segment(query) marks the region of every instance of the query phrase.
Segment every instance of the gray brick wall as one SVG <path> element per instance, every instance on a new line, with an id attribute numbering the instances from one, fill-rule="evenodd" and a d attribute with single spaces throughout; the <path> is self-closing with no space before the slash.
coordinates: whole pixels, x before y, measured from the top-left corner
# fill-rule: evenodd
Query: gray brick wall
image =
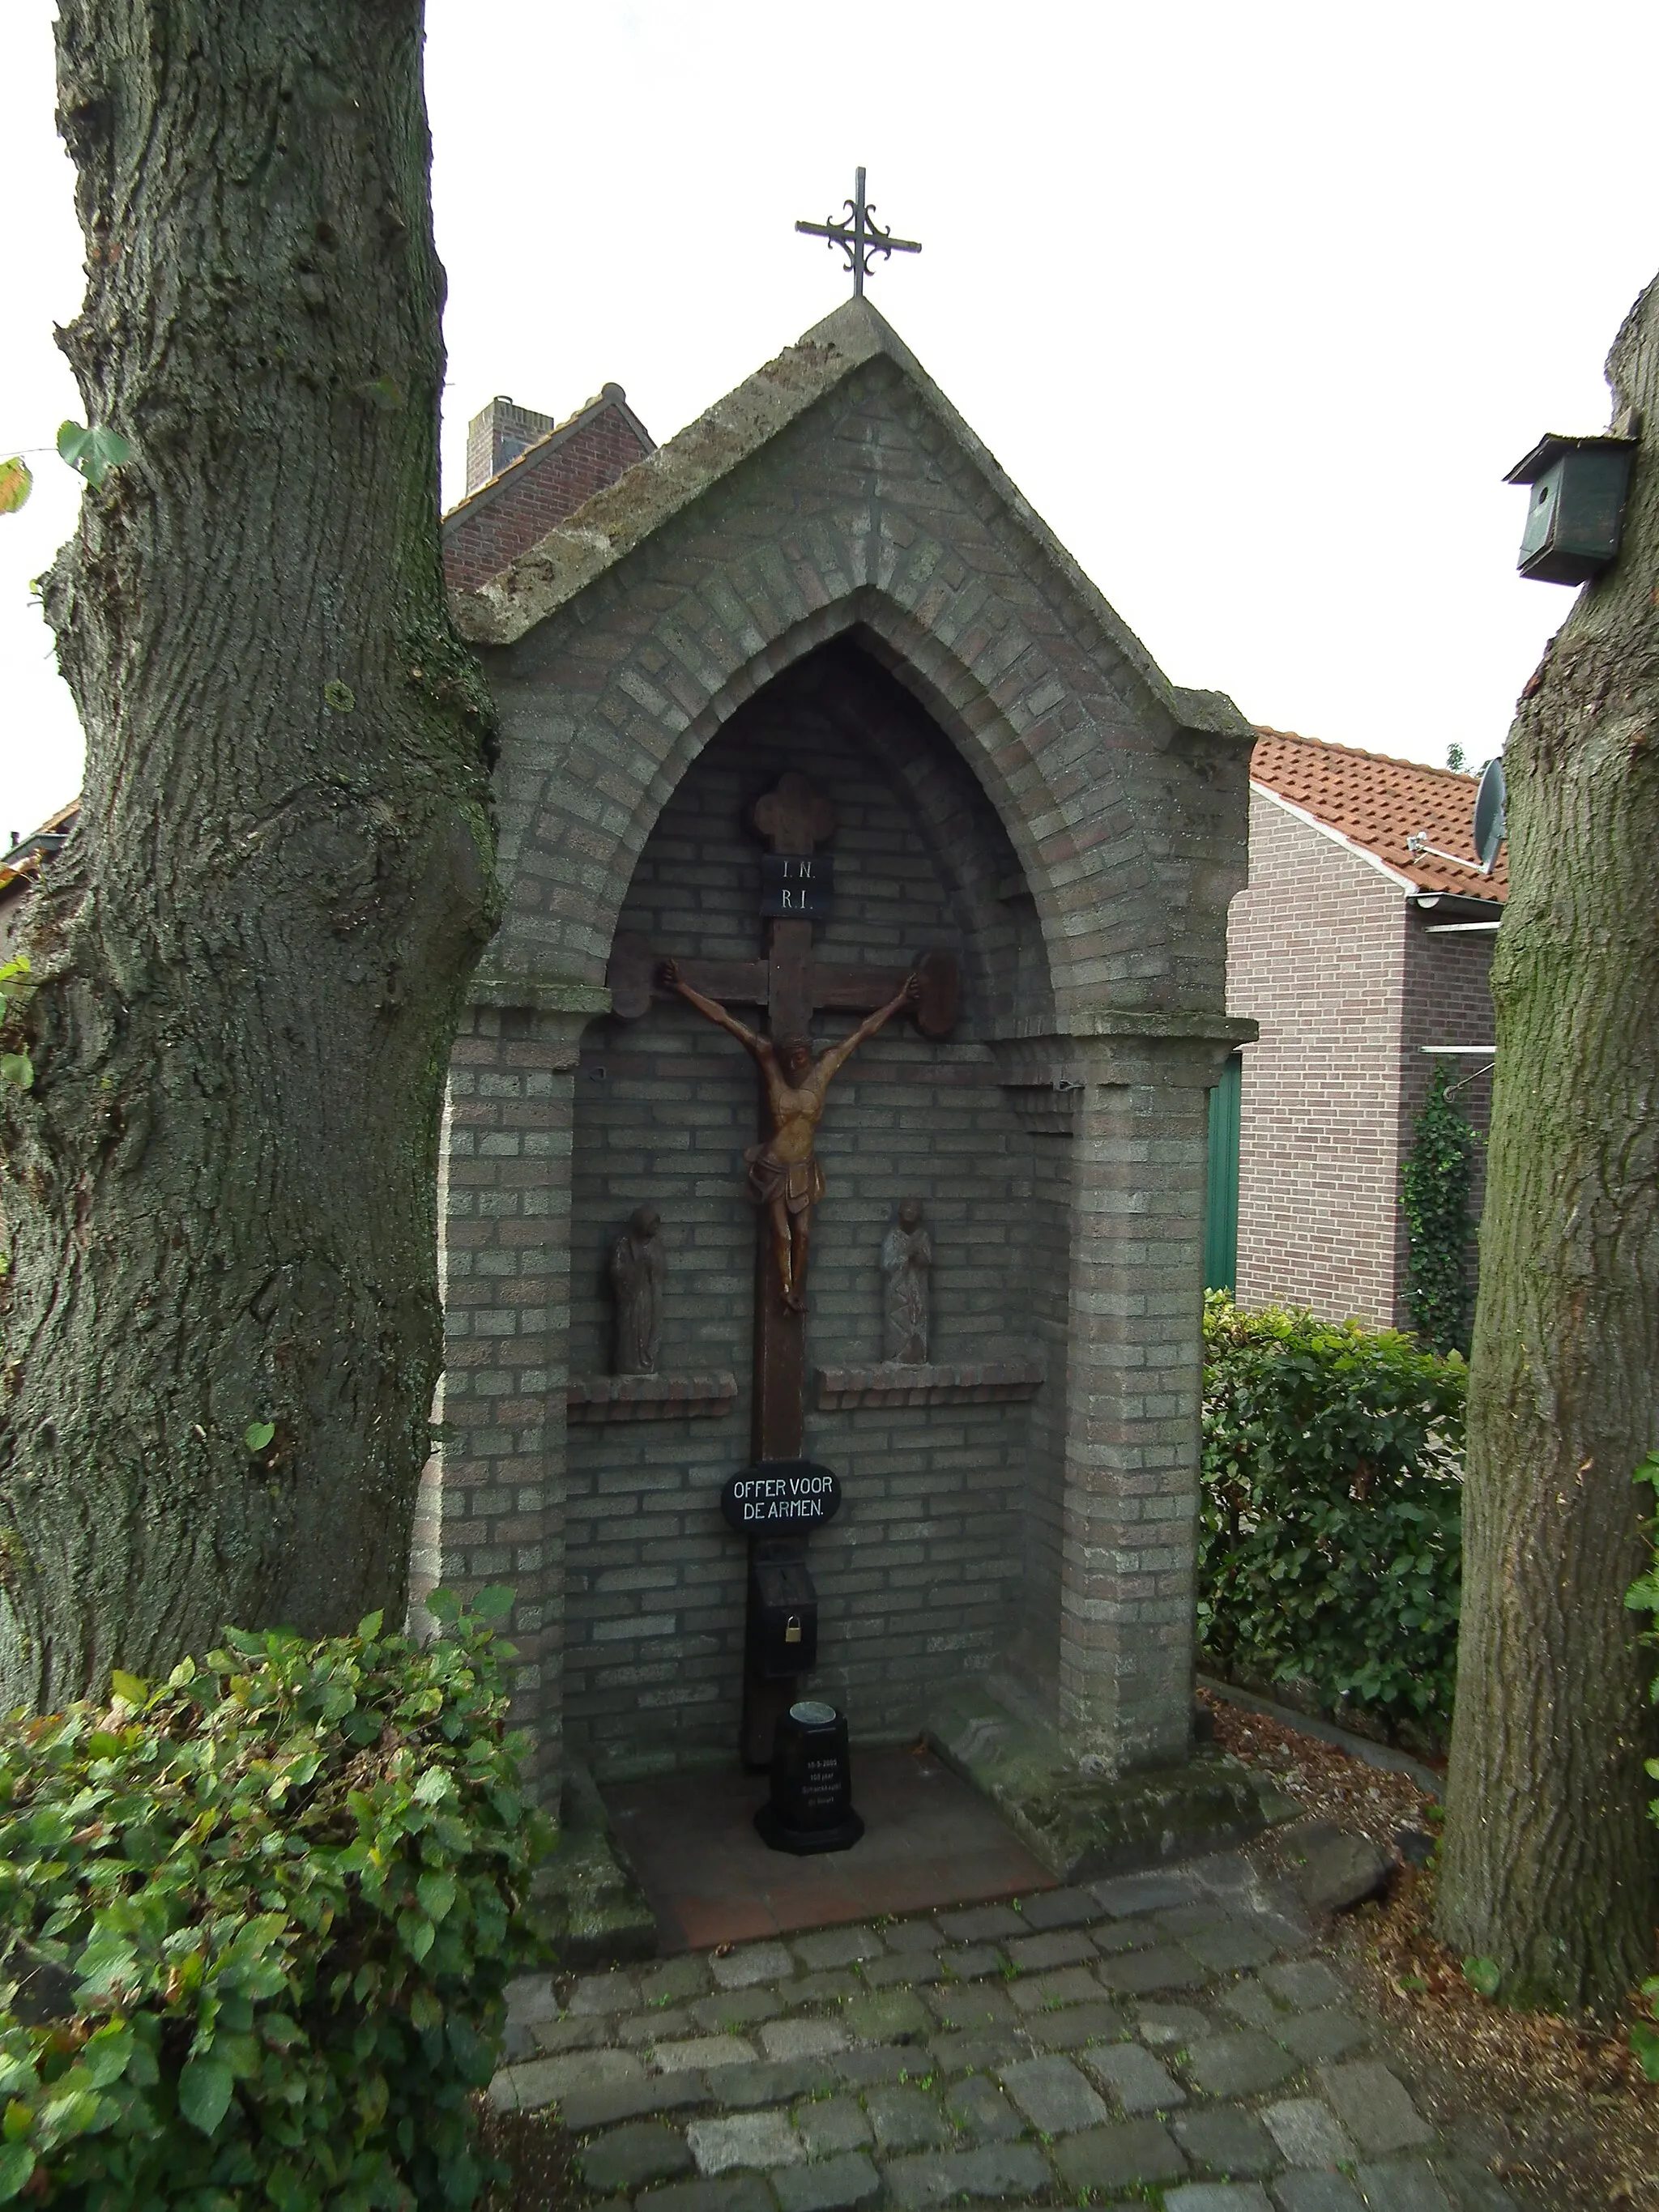
<path id="1" fill-rule="evenodd" d="M 1064 1563 L 1064 1468 L 1070 1302 L 1071 1213 L 1073 1141 L 1070 1133 L 1038 1126 L 1030 1133 L 1029 1307 L 1033 1337 L 1045 1362 L 1048 1382 L 1030 1409 L 1030 1450 L 1023 1492 L 1022 1559 L 1018 1611 L 1009 1652 L 1011 1664 L 1029 1686 L 1052 1695 L 1059 1679 L 1061 1588 Z"/>
<path id="2" fill-rule="evenodd" d="M 1079 1053 L 1080 1092 L 1073 1171 L 1073 1219 L 1059 1691 L 1060 1712 L 1083 1752 L 1112 1771 L 1181 1758 L 1189 1734 L 1194 1643 L 1195 1485 L 1200 1405 L 1203 1210 L 1207 1158 L 1206 1091 L 1219 1072 L 1221 1052 L 1206 1042 L 1093 1041 Z"/>
<path id="3" fill-rule="evenodd" d="M 533 1785 L 556 1775 L 562 1734 L 564 1515 L 563 1404 L 568 1330 L 569 1173 L 576 1041 L 583 1022 L 562 1013 L 480 1006 L 474 1008 L 453 1053 L 444 1138 L 446 1367 L 441 1401 L 441 1496 L 435 1516 L 427 1497 L 422 1519 L 429 1538 L 435 1519 L 441 1581 L 466 1595 L 493 1582 L 511 1584 L 517 1598 L 508 1629 L 518 1654 L 514 1682 L 518 1721 L 533 1738 L 526 1770 Z"/>

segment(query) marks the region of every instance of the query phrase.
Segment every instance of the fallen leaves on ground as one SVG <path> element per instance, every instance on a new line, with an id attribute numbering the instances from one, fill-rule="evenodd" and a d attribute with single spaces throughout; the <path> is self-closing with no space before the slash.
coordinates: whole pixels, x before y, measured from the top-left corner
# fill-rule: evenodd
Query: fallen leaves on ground
<path id="1" fill-rule="evenodd" d="M 1200 1701 L 1212 1716 L 1217 1743 L 1258 1772 L 1267 1774 L 1304 1808 L 1304 1818 L 1340 1820 L 1386 1849 L 1394 1849 L 1395 1835 L 1402 1829 L 1423 1829 L 1431 1796 L 1407 1775 L 1375 1767 L 1340 1747 L 1286 1726 L 1273 1719 L 1200 1692 Z"/>
<path id="2" fill-rule="evenodd" d="M 1433 1936 L 1434 1869 L 1401 1866 L 1386 1898 L 1337 1920 L 1331 1949 L 1352 1979 L 1361 2001 L 1378 2015 L 1430 2118 L 1485 2161 L 1520 2203 L 1541 2212 L 1659 2212 L 1659 2087 L 1646 2081 L 1631 2053 L 1624 2027 L 1510 2008 L 1481 1998 L 1465 1979 L 1458 1960 Z M 1395 1774 L 1273 1719 L 1206 1697 L 1219 1744 L 1297 1800 L 1307 1817 L 1337 1820 L 1391 1848 L 1399 1831 L 1434 1828 L 1435 1800 L 1407 1776 Z"/>

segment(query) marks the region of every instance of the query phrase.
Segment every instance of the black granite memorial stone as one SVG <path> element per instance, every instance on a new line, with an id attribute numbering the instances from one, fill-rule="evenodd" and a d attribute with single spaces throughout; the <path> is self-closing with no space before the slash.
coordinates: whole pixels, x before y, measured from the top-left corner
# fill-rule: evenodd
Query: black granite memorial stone
<path id="1" fill-rule="evenodd" d="M 852 1808 L 848 1729 L 845 1717 L 828 1703 L 806 1698 L 790 1705 L 776 1725 L 770 1769 L 770 1799 L 755 1814 L 755 1828 L 769 1847 L 799 1856 L 847 1850 L 861 1839 L 865 1823 Z"/>

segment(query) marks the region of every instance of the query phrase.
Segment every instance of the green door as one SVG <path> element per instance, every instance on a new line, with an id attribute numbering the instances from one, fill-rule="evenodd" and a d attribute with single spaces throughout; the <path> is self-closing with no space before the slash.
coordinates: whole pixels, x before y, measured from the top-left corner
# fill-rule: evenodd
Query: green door
<path id="1" fill-rule="evenodd" d="M 1208 1153 L 1204 1261 L 1206 1290 L 1222 1290 L 1231 1295 L 1236 1288 L 1237 1267 L 1242 1058 L 1237 1052 L 1229 1059 L 1219 1081 L 1209 1092 Z"/>

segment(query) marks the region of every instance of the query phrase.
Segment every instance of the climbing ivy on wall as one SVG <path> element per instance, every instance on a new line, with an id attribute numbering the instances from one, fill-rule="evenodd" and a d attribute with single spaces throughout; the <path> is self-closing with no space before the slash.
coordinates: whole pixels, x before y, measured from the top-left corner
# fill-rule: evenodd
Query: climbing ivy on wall
<path id="1" fill-rule="evenodd" d="M 1446 1068 L 1437 1067 L 1426 1101 L 1414 1121 L 1413 1145 L 1402 1167 L 1401 1203 L 1407 1222 L 1408 1256 L 1404 1297 L 1415 1331 L 1435 1351 L 1468 1353 L 1473 1299 L 1468 1269 L 1472 1171 L 1479 1133 L 1449 1094 Z"/>

